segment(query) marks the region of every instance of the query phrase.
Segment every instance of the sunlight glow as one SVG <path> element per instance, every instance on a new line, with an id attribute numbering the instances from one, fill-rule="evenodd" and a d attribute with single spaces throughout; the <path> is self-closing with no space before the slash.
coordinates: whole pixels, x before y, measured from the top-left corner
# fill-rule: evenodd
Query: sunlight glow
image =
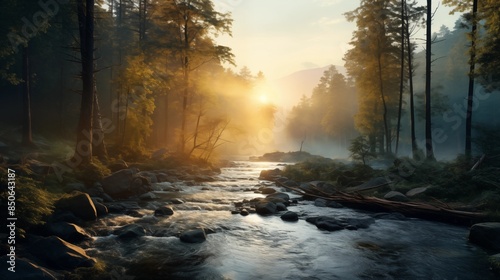
<path id="1" fill-rule="evenodd" d="M 261 94 L 258 99 L 260 100 L 258 101 L 262 103 L 265 104 L 269 103 L 269 99 L 267 95 L 265 94 Z"/>

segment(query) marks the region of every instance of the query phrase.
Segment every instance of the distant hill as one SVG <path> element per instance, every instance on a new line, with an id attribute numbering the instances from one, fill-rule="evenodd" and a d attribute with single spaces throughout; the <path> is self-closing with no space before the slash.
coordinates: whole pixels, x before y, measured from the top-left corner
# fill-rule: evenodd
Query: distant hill
<path id="1" fill-rule="evenodd" d="M 323 74 L 330 66 L 330 65 L 324 67 L 308 69 L 295 72 L 287 76 L 271 81 L 275 94 L 278 108 L 279 106 L 286 110 L 290 109 L 298 103 L 303 95 L 310 96 L 314 88 L 315 88 Z M 337 70 L 341 73 L 345 74 L 345 70 L 343 66 L 336 66 Z"/>

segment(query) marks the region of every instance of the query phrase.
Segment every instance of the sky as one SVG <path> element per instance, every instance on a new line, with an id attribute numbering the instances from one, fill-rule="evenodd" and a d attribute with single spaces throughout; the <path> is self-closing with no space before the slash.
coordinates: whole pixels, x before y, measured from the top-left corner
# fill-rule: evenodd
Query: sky
<path id="1" fill-rule="evenodd" d="M 348 22 L 345 18 L 344 13 L 353 10 L 359 6 L 359 1 L 347 0 L 213 0 L 218 11 L 231 13 L 233 21 L 232 36 L 219 36 L 216 40 L 218 44 L 228 46 L 232 49 L 237 64 L 236 71 L 246 65 L 255 74 L 261 70 L 269 81 L 280 78 L 301 70 L 322 67 L 329 65 L 344 65 L 342 58 L 350 47 L 349 42 L 356 27 L 355 22 Z M 433 24 L 433 32 L 438 32 L 441 26 L 446 24 L 451 30 L 459 15 L 449 16 L 450 8 L 442 5 L 437 1 L 433 1 L 433 9 L 437 8 Z M 420 30 L 418 37 L 423 39 L 425 35 L 424 30 Z M 420 4 L 425 5 L 426 0 L 419 0 Z"/>

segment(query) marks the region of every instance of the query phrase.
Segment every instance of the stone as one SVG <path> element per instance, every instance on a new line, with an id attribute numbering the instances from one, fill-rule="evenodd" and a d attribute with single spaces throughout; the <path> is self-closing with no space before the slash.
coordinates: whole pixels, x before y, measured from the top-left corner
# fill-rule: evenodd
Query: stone
<path id="1" fill-rule="evenodd" d="M 393 220 L 406 220 L 406 218 L 403 214 L 395 212 L 396 213 L 377 213 L 371 216 L 374 218 L 378 219 Z"/>
<path id="2" fill-rule="evenodd" d="M 262 194 L 271 194 L 276 193 L 276 190 L 273 188 L 268 187 L 264 188 L 260 190 Z"/>
<path id="3" fill-rule="evenodd" d="M 413 197 L 419 195 L 420 195 L 426 192 L 429 187 L 421 187 L 417 188 L 414 188 L 405 193 L 407 197 Z"/>
<path id="4" fill-rule="evenodd" d="M 407 202 L 409 201 L 408 197 L 407 197 L 403 194 L 399 192 L 395 191 L 389 191 L 384 197 L 384 199 L 391 201 L 402 202 Z"/>
<path id="5" fill-rule="evenodd" d="M 285 211 L 287 210 L 287 206 L 283 203 L 279 202 L 274 204 L 276 204 L 276 207 L 277 211 Z"/>
<path id="6" fill-rule="evenodd" d="M 277 193 L 273 193 L 266 196 L 266 198 L 280 198 L 284 200 L 285 201 L 289 201 L 290 199 L 289 195 L 285 193 L 279 192 L 275 192 Z"/>
<path id="7" fill-rule="evenodd" d="M 96 211 L 98 217 L 101 217 L 107 215 L 109 213 L 108 209 L 103 203 L 99 202 L 94 198 L 92 198 L 92 200 L 94 204 Z"/>
<path id="8" fill-rule="evenodd" d="M 144 201 L 155 200 L 153 199 L 158 199 L 158 197 L 155 193 L 151 192 L 146 192 L 148 193 L 145 193 L 139 196 L 139 199 Z"/>
<path id="9" fill-rule="evenodd" d="M 170 216 L 174 214 L 174 212 L 172 208 L 167 206 L 162 206 L 154 211 L 154 216 L 159 216 L 161 217 L 166 216 Z"/>
<path id="10" fill-rule="evenodd" d="M 287 212 L 280 217 L 282 220 L 287 221 L 298 221 L 298 214 L 294 212 L 290 211 Z"/>
<path id="11" fill-rule="evenodd" d="M 340 208 L 344 207 L 340 204 L 334 201 L 328 200 L 321 198 L 317 198 L 314 203 L 315 206 L 320 207 Z"/>
<path id="12" fill-rule="evenodd" d="M 270 170 L 263 170 L 261 171 L 259 176 L 259 180 L 267 180 L 271 181 L 276 179 L 277 177 L 281 176 L 281 170 L 277 168 Z"/>
<path id="13" fill-rule="evenodd" d="M 240 215 L 244 216 L 248 216 L 249 214 L 248 210 L 247 209 L 243 209 L 240 211 Z"/>
<path id="14" fill-rule="evenodd" d="M 0 273 L 0 279 L 25 280 L 54 280 L 58 279 L 55 273 L 47 269 L 34 264 L 30 261 L 17 257 L 15 263 L 15 273 L 8 271 L 5 267 Z M 9 257 L 7 256 L 0 257 L 0 261 L 5 264 L 9 262 Z"/>
<path id="15" fill-rule="evenodd" d="M 131 188 L 132 183 L 135 178 L 135 174 L 137 173 L 135 169 L 122 169 L 104 178 L 101 183 L 105 192 L 109 195 L 114 198 L 125 197 L 132 193 Z"/>
<path id="16" fill-rule="evenodd" d="M 180 204 L 184 204 L 184 201 L 180 199 L 176 198 L 173 199 L 169 201 L 173 204 L 179 205 Z"/>
<path id="17" fill-rule="evenodd" d="M 45 226 L 46 232 L 50 235 L 54 235 L 68 242 L 74 243 L 78 243 L 84 241 L 92 239 L 91 235 L 84 229 L 79 226 L 75 224 L 64 222 L 58 222 L 54 223 L 47 223 Z"/>
<path id="18" fill-rule="evenodd" d="M 258 202 L 255 207 L 258 214 L 264 215 L 268 215 L 276 213 L 277 209 L 277 207 L 275 203 L 271 202 Z"/>
<path id="19" fill-rule="evenodd" d="M 70 211 L 77 217 L 83 220 L 88 221 L 92 221 L 97 219 L 97 211 L 93 202 L 88 194 L 78 192 L 69 197 L 62 198 L 55 203 L 55 206 L 57 209 Z"/>
<path id="20" fill-rule="evenodd" d="M 318 207 L 326 207 L 328 201 L 326 199 L 320 198 L 318 198 L 314 201 L 314 205 Z"/>
<path id="21" fill-rule="evenodd" d="M 88 256 L 82 248 L 67 242 L 56 236 L 45 237 L 34 241 L 30 244 L 30 253 L 46 263 L 50 268 L 65 270 L 70 270 L 82 267 L 92 267 L 97 263 L 94 259 Z"/>
<path id="22" fill-rule="evenodd" d="M 146 178 L 150 184 L 153 183 L 158 183 L 158 180 L 156 174 L 152 172 L 143 171 L 136 173 L 136 176 L 138 176 Z"/>
<path id="23" fill-rule="evenodd" d="M 140 225 L 136 224 L 129 224 L 131 225 L 127 225 L 115 230 L 113 233 L 122 239 L 129 239 L 141 237 L 146 235 L 146 231 L 144 227 Z"/>
<path id="24" fill-rule="evenodd" d="M 486 249 L 491 250 L 495 252 L 500 252 L 500 222 L 488 222 L 486 223 L 482 223 L 474 224 L 471 228 L 469 234 L 469 241 Z"/>
<path id="25" fill-rule="evenodd" d="M 205 241 L 206 239 L 206 234 L 204 230 L 205 229 L 200 228 L 198 229 L 196 229 L 183 232 L 180 236 L 180 240 L 183 242 L 188 243 L 201 243 Z"/>

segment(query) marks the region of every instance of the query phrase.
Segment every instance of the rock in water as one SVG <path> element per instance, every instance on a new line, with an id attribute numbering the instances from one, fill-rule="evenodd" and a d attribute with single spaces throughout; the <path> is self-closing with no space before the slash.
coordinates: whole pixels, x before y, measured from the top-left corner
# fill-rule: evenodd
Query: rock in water
<path id="1" fill-rule="evenodd" d="M 86 231 L 82 228 L 77 225 L 71 223 L 61 222 L 54 223 L 48 223 L 44 226 L 49 234 L 57 236 L 68 242 L 73 242 L 77 243 L 83 241 L 91 239 L 91 235 Z"/>
<path id="2" fill-rule="evenodd" d="M 120 228 L 112 232 L 120 238 L 125 239 L 127 239 L 141 237 L 146 235 L 146 231 L 144 227 L 140 225 L 135 224 L 131 224 Z"/>
<path id="3" fill-rule="evenodd" d="M 285 193 L 279 192 L 275 193 L 273 193 L 266 196 L 266 198 L 279 198 L 284 200 L 285 201 L 289 201 L 290 199 L 289 195 Z"/>
<path id="4" fill-rule="evenodd" d="M 481 223 L 473 225 L 470 230 L 469 236 L 469 240 L 473 243 L 483 247 L 487 249 L 497 251 L 495 252 L 500 252 L 500 223 L 496 222 L 490 222 L 486 223 Z"/>
<path id="5" fill-rule="evenodd" d="M 88 194 L 79 192 L 74 195 L 70 197 L 60 199 L 60 200 L 55 203 L 56 208 L 62 210 L 66 210 L 72 212 L 76 216 L 81 219 L 87 221 L 92 221 L 97 219 L 97 211 L 93 202 Z"/>
<path id="6" fill-rule="evenodd" d="M 67 242 L 55 236 L 51 236 L 46 238 L 41 238 L 33 242 L 30 247 L 30 253 L 47 263 L 47 265 L 55 269 L 69 270 L 81 267 L 93 267 L 96 263 L 94 259 L 88 256 L 83 249 L 73 244 Z"/>
<path id="7" fill-rule="evenodd" d="M 135 174 L 137 173 L 135 169 L 122 169 L 102 179 L 102 185 L 105 192 L 107 194 L 114 198 L 119 197 L 123 197 L 129 195 L 134 192 L 131 189 L 132 182 L 135 178 Z"/>
<path id="8" fill-rule="evenodd" d="M 167 206 L 163 206 L 155 210 L 154 215 L 155 216 L 170 216 L 174 214 L 174 212 L 172 208 Z"/>
<path id="9" fill-rule="evenodd" d="M 182 242 L 189 243 L 201 243 L 205 241 L 206 239 L 206 234 L 204 230 L 205 229 L 200 228 L 200 229 L 189 230 L 189 231 L 184 232 L 180 235 L 180 239 Z"/>
<path id="10" fill-rule="evenodd" d="M 281 216 L 281 219 L 285 221 L 298 221 L 298 214 L 294 212 L 290 211 L 287 212 Z"/>
<path id="11" fill-rule="evenodd" d="M 271 202 L 261 202 L 256 205 L 256 212 L 259 214 L 264 215 L 268 215 L 276 213 L 277 209 L 277 207 L 275 203 Z"/>

